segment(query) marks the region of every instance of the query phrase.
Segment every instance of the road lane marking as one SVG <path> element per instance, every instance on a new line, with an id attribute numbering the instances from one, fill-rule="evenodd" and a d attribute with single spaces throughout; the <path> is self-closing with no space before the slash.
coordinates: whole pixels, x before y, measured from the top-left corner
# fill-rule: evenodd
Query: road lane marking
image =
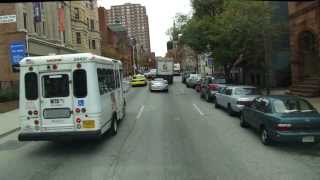
<path id="1" fill-rule="evenodd" d="M 194 108 L 199 112 L 201 116 L 204 116 L 204 114 L 196 104 L 193 104 Z"/>
<path id="2" fill-rule="evenodd" d="M 138 119 L 140 119 L 142 114 L 144 110 L 144 105 L 142 105 L 137 116 L 135 117 Z"/>

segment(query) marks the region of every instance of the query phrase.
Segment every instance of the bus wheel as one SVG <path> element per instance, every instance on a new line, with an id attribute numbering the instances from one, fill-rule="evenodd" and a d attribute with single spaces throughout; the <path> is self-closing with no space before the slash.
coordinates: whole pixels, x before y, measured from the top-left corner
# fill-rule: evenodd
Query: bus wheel
<path id="1" fill-rule="evenodd" d="M 111 131 L 111 135 L 114 136 L 117 134 L 118 130 L 118 124 L 116 116 L 114 116 L 112 122 Z"/>

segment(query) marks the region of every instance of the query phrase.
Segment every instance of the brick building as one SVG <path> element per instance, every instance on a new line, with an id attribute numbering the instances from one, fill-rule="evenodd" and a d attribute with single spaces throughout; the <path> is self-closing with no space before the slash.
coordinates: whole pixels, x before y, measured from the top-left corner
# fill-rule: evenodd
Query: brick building
<path id="1" fill-rule="evenodd" d="M 120 24 L 108 24 L 108 13 L 106 9 L 102 7 L 99 7 L 99 27 L 101 34 L 102 39 L 101 42 L 101 49 L 102 55 L 108 57 L 118 59 L 122 61 L 125 75 L 126 76 L 131 73 L 132 75 L 133 71 L 133 68 L 132 49 L 130 45 L 128 34 L 126 29 Z"/>
<path id="2" fill-rule="evenodd" d="M 150 46 L 149 25 L 148 17 L 147 15 L 145 6 L 141 6 L 140 4 L 133 4 L 127 3 L 123 5 L 113 6 L 111 6 L 111 8 L 108 12 L 109 14 L 108 21 L 110 24 L 115 23 L 119 23 L 123 25 L 127 30 L 130 38 L 135 38 L 138 45 L 142 46 L 144 50 L 148 53 L 150 53 Z"/>
<path id="3" fill-rule="evenodd" d="M 292 94 L 307 96 L 315 96 L 320 95 L 320 65 L 319 50 L 320 43 L 319 39 L 320 33 L 320 0 L 311 1 L 291 2 L 288 3 L 289 8 L 290 32 L 290 42 L 292 53 L 291 65 L 292 71 L 292 77 L 293 87 L 290 89 Z"/>

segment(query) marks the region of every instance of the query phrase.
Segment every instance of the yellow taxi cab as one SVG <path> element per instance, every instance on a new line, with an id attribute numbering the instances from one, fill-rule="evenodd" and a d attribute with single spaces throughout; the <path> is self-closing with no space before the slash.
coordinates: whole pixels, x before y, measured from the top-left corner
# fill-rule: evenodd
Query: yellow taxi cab
<path id="1" fill-rule="evenodd" d="M 133 86 L 146 86 L 147 84 L 147 80 L 144 75 L 138 74 L 139 75 L 134 75 L 131 81 L 130 80 L 130 85 Z"/>

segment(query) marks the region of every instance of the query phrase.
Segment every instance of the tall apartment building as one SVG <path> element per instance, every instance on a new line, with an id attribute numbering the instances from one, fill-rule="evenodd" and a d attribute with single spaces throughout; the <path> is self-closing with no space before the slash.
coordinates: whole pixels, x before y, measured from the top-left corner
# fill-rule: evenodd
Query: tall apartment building
<path id="1" fill-rule="evenodd" d="M 111 9 L 107 12 L 108 14 L 108 23 L 111 24 L 119 23 L 123 25 L 127 30 L 130 38 L 135 38 L 137 45 L 138 48 L 143 47 L 144 51 L 148 54 L 150 54 L 150 45 L 149 24 L 148 17 L 146 12 L 146 8 L 145 7 L 140 5 L 141 4 L 133 4 L 127 3 L 123 5 L 113 6 L 111 6 Z"/>

